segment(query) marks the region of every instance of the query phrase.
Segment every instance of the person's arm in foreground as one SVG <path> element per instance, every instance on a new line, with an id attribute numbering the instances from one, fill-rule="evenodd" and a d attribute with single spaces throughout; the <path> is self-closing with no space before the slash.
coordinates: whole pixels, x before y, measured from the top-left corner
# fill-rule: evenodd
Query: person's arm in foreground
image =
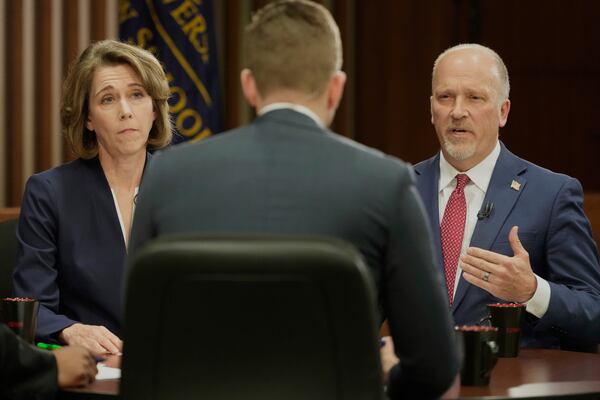
<path id="1" fill-rule="evenodd" d="M 93 382 L 97 371 L 94 357 L 89 351 L 81 347 L 69 346 L 51 352 L 37 349 L 26 343 L 11 332 L 4 324 L 0 324 L 0 384 L 0 399 L 53 399 L 58 387 L 63 387 L 81 386 Z"/>
<path id="2" fill-rule="evenodd" d="M 394 199 L 396 209 L 390 222 L 390 242 L 387 257 L 386 269 L 382 284 L 384 292 L 384 303 L 396 354 L 400 361 L 389 372 L 388 383 L 388 394 L 392 399 L 405 398 L 435 398 L 444 393 L 453 382 L 459 370 L 460 364 L 459 358 L 460 350 L 457 345 L 440 274 L 437 268 L 428 225 L 420 199 L 416 191 L 412 174 L 407 170 L 400 178 L 397 195 Z"/>

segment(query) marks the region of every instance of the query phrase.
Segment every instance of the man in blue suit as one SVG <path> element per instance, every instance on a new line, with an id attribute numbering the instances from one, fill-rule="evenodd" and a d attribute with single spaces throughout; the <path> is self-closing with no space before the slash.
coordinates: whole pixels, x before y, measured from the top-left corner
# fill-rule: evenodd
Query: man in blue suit
<path id="1" fill-rule="evenodd" d="M 429 215 L 441 267 L 445 273 L 449 302 L 456 324 L 476 323 L 487 314 L 486 304 L 498 302 L 517 302 L 527 304 L 521 346 L 528 347 L 561 348 L 592 351 L 600 341 L 600 272 L 597 249 L 592 237 L 590 225 L 582 209 L 583 189 L 576 179 L 541 168 L 514 155 L 499 140 L 499 128 L 506 124 L 510 108 L 508 72 L 501 58 L 491 49 L 475 44 L 454 46 L 441 54 L 435 62 L 432 78 L 431 116 L 441 147 L 440 154 L 416 165 L 417 186 Z"/>

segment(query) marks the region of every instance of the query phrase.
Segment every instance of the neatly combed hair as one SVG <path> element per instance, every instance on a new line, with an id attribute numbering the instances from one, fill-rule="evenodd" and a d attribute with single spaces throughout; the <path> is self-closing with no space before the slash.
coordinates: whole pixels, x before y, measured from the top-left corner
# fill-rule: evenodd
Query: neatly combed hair
<path id="1" fill-rule="evenodd" d="M 252 20 L 245 30 L 244 53 L 245 68 L 250 69 L 255 79 L 258 91 L 263 97 L 269 94 L 272 90 L 283 89 L 297 90 L 316 97 L 323 93 L 329 80 L 334 73 L 342 68 L 342 50 L 339 30 L 329 11 L 322 5 L 305 0 L 280 0 L 268 4 L 254 14 Z"/>
<path id="2" fill-rule="evenodd" d="M 500 89 L 498 94 L 501 102 L 509 98 L 510 86 L 508 70 L 505 64 L 499 55 L 493 50 L 483 45 L 472 43 L 467 43 L 454 46 L 447 49 L 438 56 L 434 63 L 432 73 L 432 90 L 433 88 L 433 81 L 436 74 L 439 62 L 449 53 L 460 50 L 467 49 L 478 49 L 488 54 L 494 59 L 500 84 Z"/>
<path id="3" fill-rule="evenodd" d="M 164 71 L 159 61 L 149 52 L 135 46 L 112 40 L 103 40 L 92 44 L 84 50 L 77 60 L 72 63 L 63 85 L 60 112 L 63 132 L 72 151 L 77 156 L 88 160 L 98 155 L 98 143 L 95 133 L 87 129 L 86 122 L 88 116 L 90 91 L 94 75 L 97 68 L 102 66 L 129 65 L 139 76 L 145 89 L 152 100 L 156 118 L 149 134 L 148 147 L 155 149 L 164 147 L 170 143 L 172 136 L 172 123 L 170 119 L 168 102 L 169 94 L 168 82 Z"/>

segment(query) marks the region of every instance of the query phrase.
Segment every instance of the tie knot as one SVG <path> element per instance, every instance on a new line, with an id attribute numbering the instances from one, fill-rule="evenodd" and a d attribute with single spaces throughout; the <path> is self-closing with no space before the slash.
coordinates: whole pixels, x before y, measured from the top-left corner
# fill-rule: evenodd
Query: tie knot
<path id="1" fill-rule="evenodd" d="M 469 177 L 465 174 L 457 174 L 456 177 L 457 182 L 456 189 L 460 190 L 464 189 L 464 188 L 469 181 Z"/>

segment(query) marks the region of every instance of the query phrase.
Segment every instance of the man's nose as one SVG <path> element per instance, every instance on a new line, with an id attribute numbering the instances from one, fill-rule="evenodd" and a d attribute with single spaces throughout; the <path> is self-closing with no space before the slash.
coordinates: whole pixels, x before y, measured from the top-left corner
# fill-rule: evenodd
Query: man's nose
<path id="1" fill-rule="evenodd" d="M 468 111 L 465 104 L 463 99 L 459 97 L 457 97 L 452 108 L 451 113 L 452 118 L 457 119 L 461 119 L 467 116 L 468 115 Z"/>

